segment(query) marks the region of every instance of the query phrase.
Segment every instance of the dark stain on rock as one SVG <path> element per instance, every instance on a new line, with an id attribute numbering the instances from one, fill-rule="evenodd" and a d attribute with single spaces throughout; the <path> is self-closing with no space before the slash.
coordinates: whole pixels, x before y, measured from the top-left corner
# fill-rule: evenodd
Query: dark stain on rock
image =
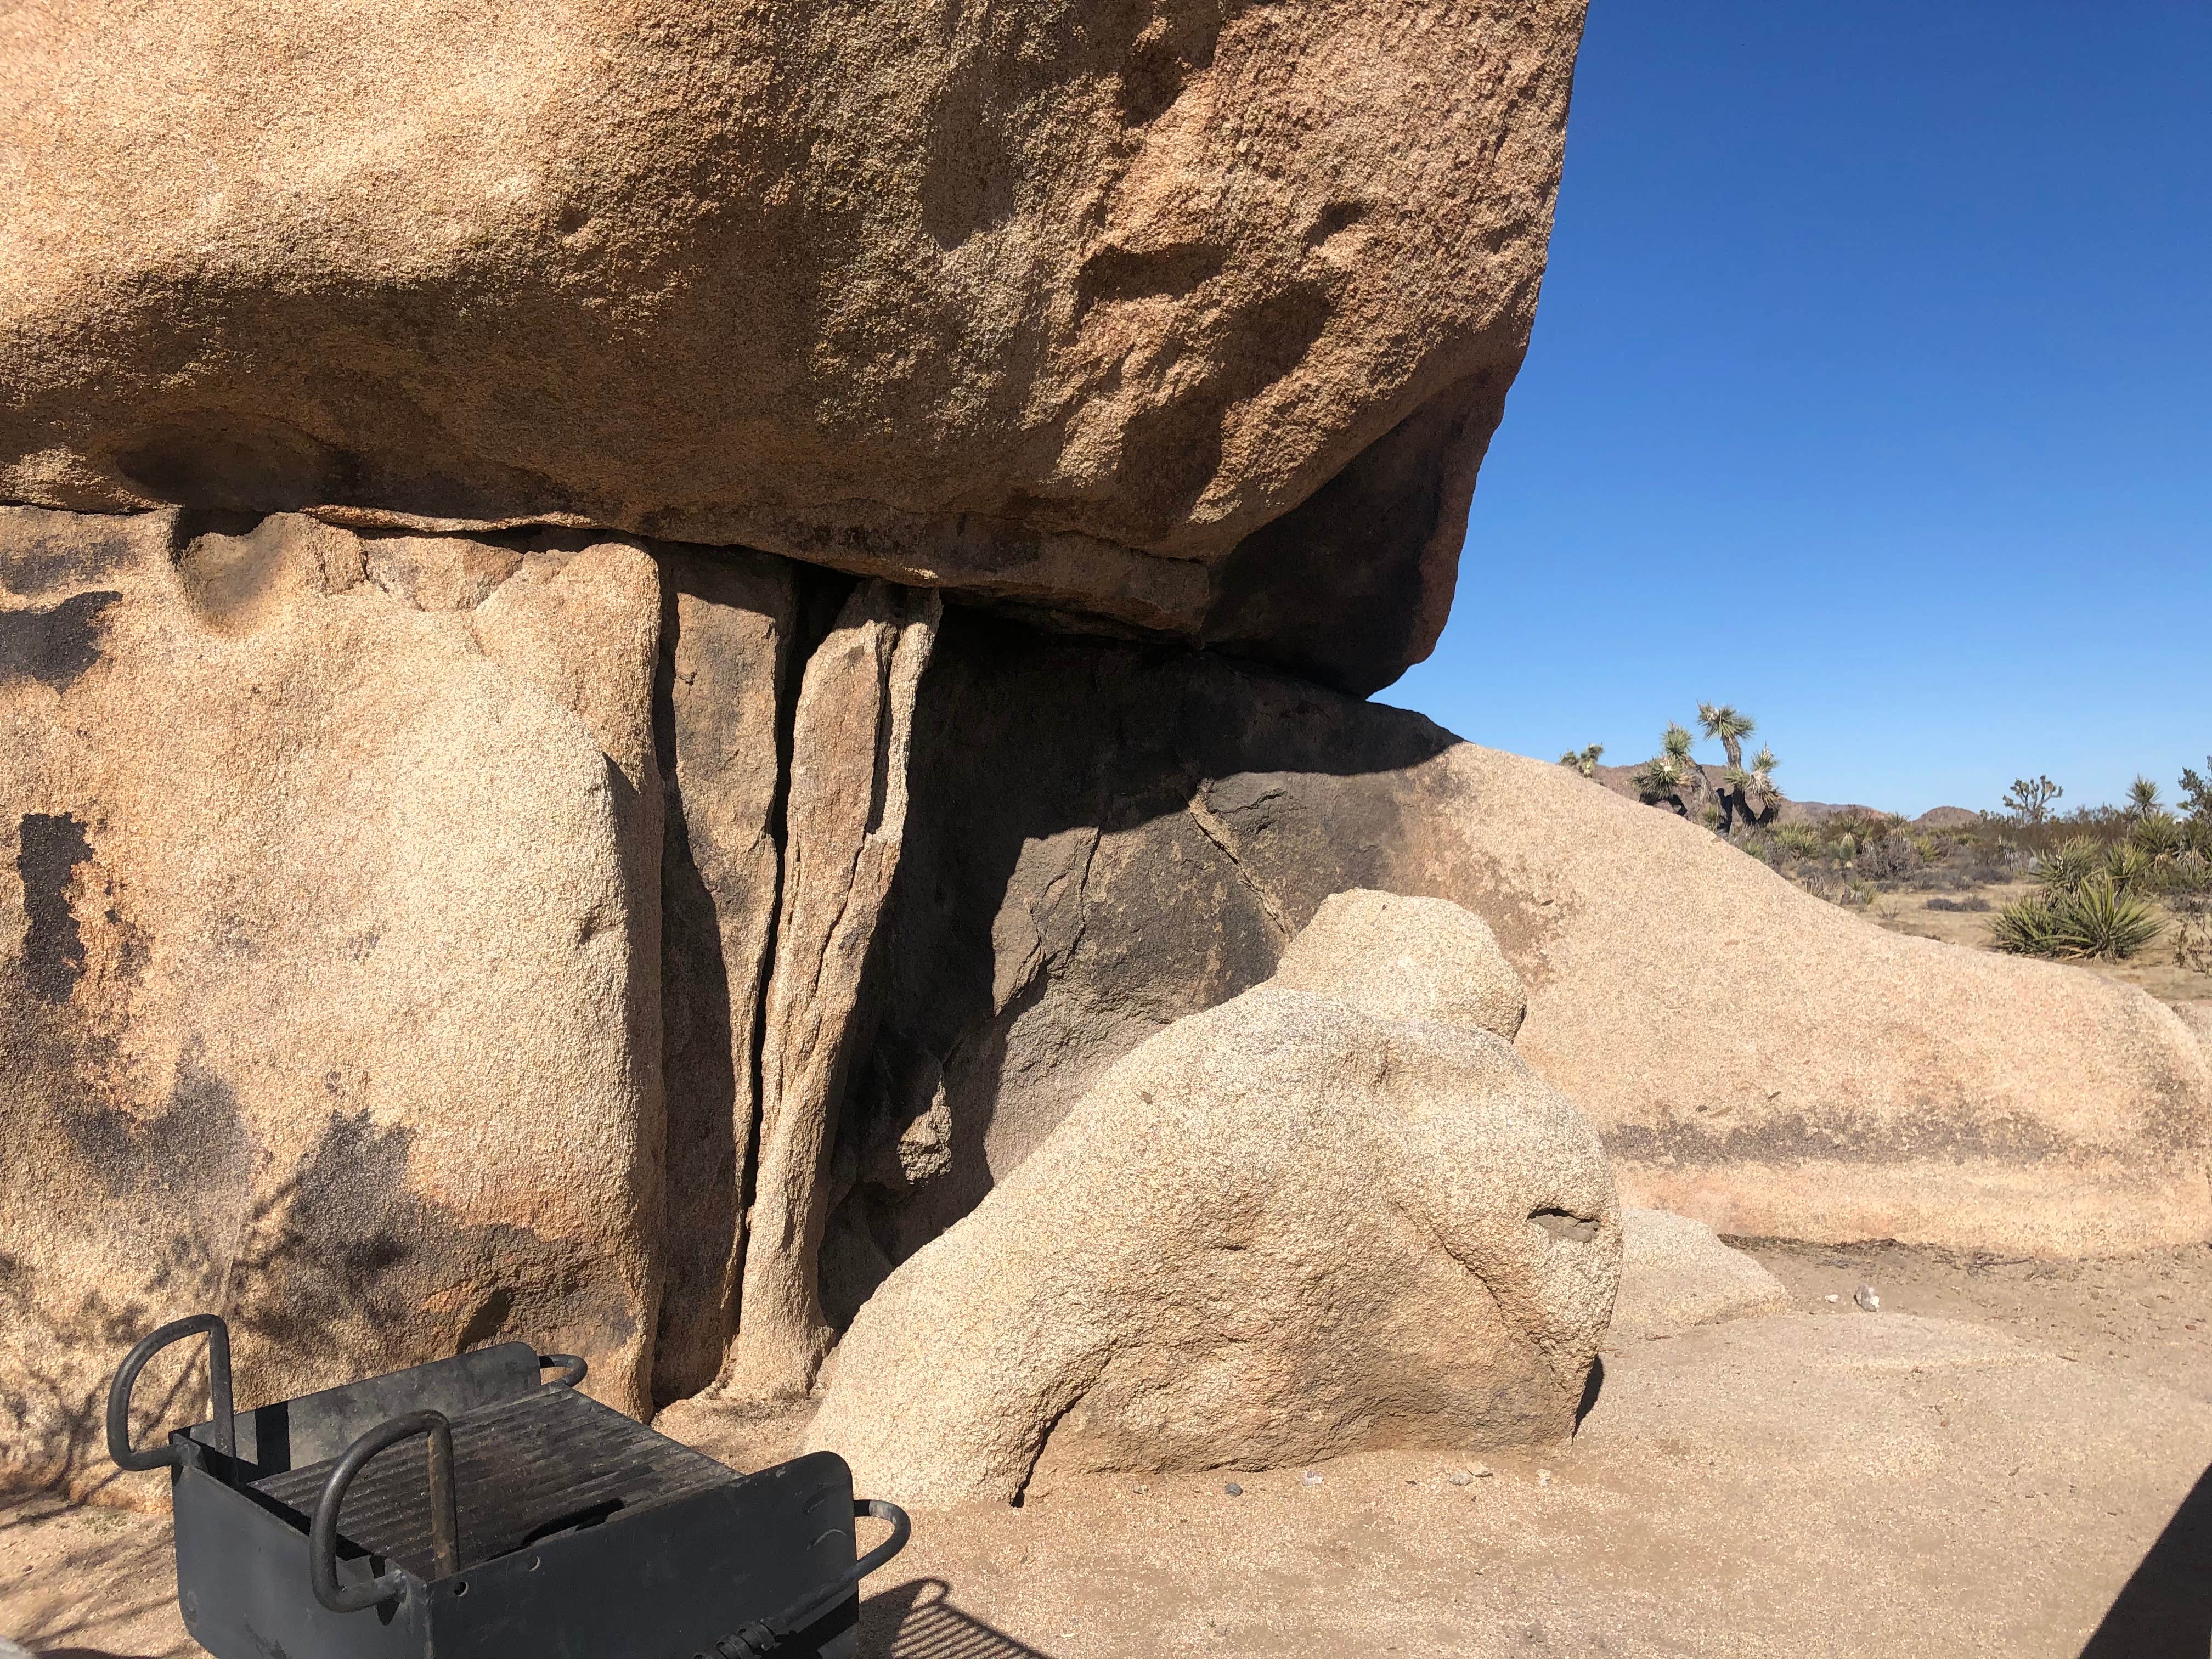
<path id="1" fill-rule="evenodd" d="M 618 1269 L 592 1241 L 548 1237 L 517 1225 L 470 1224 L 415 1191 L 409 1174 L 413 1130 L 377 1123 L 363 1110 L 334 1113 L 289 1181 L 257 1203 L 234 1281 L 238 1299 L 234 1322 L 254 1337 L 292 1355 L 327 1355 L 331 1376 L 367 1375 L 501 1340 L 521 1339 L 596 1358 L 633 1340 L 638 1327 Z"/>
<path id="2" fill-rule="evenodd" d="M 109 519 L 100 515 L 17 508 L 0 514 L 0 580 L 22 597 L 36 596 L 52 589 L 96 582 L 134 562 L 137 555 L 127 518 Z"/>
<path id="3" fill-rule="evenodd" d="M 1711 1123 L 1668 1112 L 1656 1123 L 1617 1125 L 1601 1133 L 1607 1151 L 1614 1159 L 1667 1166 L 1756 1163 L 1789 1166 L 1812 1161 L 1853 1164 L 1898 1164 L 1913 1161 L 1958 1162 L 1968 1158 L 1991 1158 L 2025 1163 L 2066 1158 L 2078 1151 L 2046 1126 L 2026 1118 L 1998 1116 L 1981 1122 L 1963 1115 L 1930 1111 L 1910 1119 L 1887 1122 L 1822 1120 L 1796 1113 L 1775 1113 L 1759 1121 L 1729 1125 L 1722 1113 Z"/>
<path id="4" fill-rule="evenodd" d="M 33 813 L 21 817 L 16 863 L 23 890 L 23 904 L 28 923 L 23 952 L 23 973 L 32 994 L 45 1002 L 66 1002 L 85 972 L 85 952 L 79 925 L 70 906 L 68 890 L 73 870 L 93 857 L 85 824 L 69 814 Z"/>
<path id="5" fill-rule="evenodd" d="M 190 1050 L 180 1060 L 168 1097 L 158 1113 L 134 1112 L 112 1103 L 94 1103 L 65 1110 L 61 1123 L 76 1159 L 109 1196 L 119 1199 L 156 1193 L 189 1212 L 223 1210 L 243 1192 L 249 1178 L 253 1142 L 232 1087 Z"/>
<path id="6" fill-rule="evenodd" d="M 21 680 L 34 680 L 58 690 L 66 690 L 100 659 L 103 653 L 104 612 L 124 597 L 118 591 L 97 590 L 77 593 L 50 607 L 0 611 L 0 686 Z"/>

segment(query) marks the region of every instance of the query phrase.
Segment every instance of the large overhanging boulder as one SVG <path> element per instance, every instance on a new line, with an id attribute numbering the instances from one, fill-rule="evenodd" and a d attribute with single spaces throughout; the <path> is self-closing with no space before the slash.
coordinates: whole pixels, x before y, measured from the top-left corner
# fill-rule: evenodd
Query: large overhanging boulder
<path id="1" fill-rule="evenodd" d="M 1447 613 L 1474 473 L 1523 352 L 1543 266 L 1583 0 L 1337 1 L 1294 7 L 874 4 L 580 3 L 511 8 L 67 0 L 11 15 L 0 73 L 0 498 L 76 508 L 330 509 L 358 523 L 559 520 L 768 550 L 915 584 L 956 586 L 1105 627 L 1212 641 L 1364 693 L 1427 653 Z"/>

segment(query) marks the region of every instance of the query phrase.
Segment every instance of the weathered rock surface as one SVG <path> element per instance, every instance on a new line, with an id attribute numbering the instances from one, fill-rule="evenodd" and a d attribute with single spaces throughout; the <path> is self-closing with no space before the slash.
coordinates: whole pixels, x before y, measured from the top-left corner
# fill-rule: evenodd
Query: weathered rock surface
<path id="1" fill-rule="evenodd" d="M 61 507 L 337 508 L 353 522 L 435 528 L 547 519 L 768 550 L 916 584 L 947 584 L 1117 625 L 1220 641 L 1364 691 L 1425 654 L 1446 615 L 1473 478 L 1527 343 L 1557 184 L 1582 0 L 1340 0 L 1294 9 L 1191 3 L 1114 7 L 582 5 L 494 13 L 416 3 L 366 11 L 319 3 L 243 12 L 221 0 L 83 1 L 13 14 L 0 84 L 0 495 Z"/>
<path id="2" fill-rule="evenodd" d="M 1269 977 L 1294 928 L 1350 886 L 1450 898 L 1486 920 L 1528 989 L 1520 1052 L 1600 1125 L 1629 1201 L 1689 1214 L 1729 1234 L 1834 1240 L 1887 1237 L 2006 1255 L 2108 1253 L 2201 1239 L 2211 1225 L 2212 1074 L 2175 1015 L 2136 991 L 2086 972 L 1889 934 L 1802 892 L 1696 826 L 1616 797 L 1560 769 L 1463 744 L 1419 717 L 1212 659 L 1025 635 L 973 614 L 950 615 L 917 718 L 908 859 L 936 877 L 902 893 L 886 952 L 883 1024 L 847 1130 L 861 1179 L 832 1228 L 870 1236 L 901 1261 L 1018 1167 L 1104 1068 L 1155 1031 Z M 920 1176 L 888 1154 L 915 1132 L 941 1149 Z"/>
<path id="3" fill-rule="evenodd" d="M 776 838 L 784 777 L 780 738 L 799 610 L 793 567 L 780 560 L 727 550 L 665 550 L 657 749 L 665 799 L 660 955 L 667 1159 L 663 1289 L 654 1360 L 654 1397 L 661 1401 L 696 1392 L 719 1374 L 737 1317 L 748 1158 L 757 1123 L 759 1028 L 778 901 L 781 849 Z"/>
<path id="4" fill-rule="evenodd" d="M 1328 897 L 1285 951 L 1271 980 L 1279 988 L 1316 991 L 1333 995 L 1379 1018 L 1428 1020 L 1486 1030 L 1511 1042 L 1525 1018 L 1526 995 L 1486 923 L 1452 902 L 1352 889 Z"/>
<path id="5" fill-rule="evenodd" d="M 1630 1207 L 1622 1212 L 1623 1249 L 1620 1280 L 1612 1322 L 1613 1334 L 1625 1337 L 1655 1337 L 1703 1324 L 1788 1311 L 1790 1297 L 1782 1281 L 1749 1255 L 1723 1244 L 1711 1227 L 1692 1218 L 1656 1209 Z"/>
<path id="6" fill-rule="evenodd" d="M 259 1401 L 512 1335 L 586 1354 L 602 1396 L 632 1410 L 646 1405 L 661 1154 L 657 956 L 639 951 L 657 905 L 658 797 L 647 726 L 659 592 L 653 562 L 630 546 L 583 538 L 501 550 L 429 538 L 395 548 L 305 519 L 166 514 L 101 519 L 9 508 L 0 518 L 0 794 L 13 872 L 0 906 L 0 1446 L 14 1474 L 77 1479 L 90 1467 L 105 1378 L 128 1340 L 167 1316 L 213 1308 L 232 1321 L 242 1401 Z"/>
<path id="7" fill-rule="evenodd" d="M 808 661 L 795 710 L 781 905 L 764 1017 L 759 1178 L 745 1251 L 739 1329 L 724 1380 L 725 1392 L 753 1399 L 805 1392 L 834 1338 L 823 1311 L 819 1273 L 836 1114 L 866 1026 L 865 975 L 883 908 L 899 867 L 908 801 L 908 768 L 915 692 L 933 647 L 942 608 L 936 593 L 870 580 L 854 590 L 829 636 Z"/>
<path id="8" fill-rule="evenodd" d="M 1152 1038 L 1115 1066 L 1047 1141 L 970 1216 L 893 1274 L 853 1323 L 810 1443 L 842 1452 L 868 1490 L 939 1505 L 976 1496 L 1012 1500 L 1035 1478 L 1085 1469 L 1267 1468 L 1382 1445 L 1487 1446 L 1557 1439 L 1569 1431 L 1612 1303 L 1620 1253 L 1618 1211 L 1604 1158 L 1585 1121 L 1461 1004 L 1395 1018 L 1329 991 L 1318 951 L 1305 959 L 1307 990 L 1266 984 Z M 1360 897 L 1316 923 L 1341 966 L 1335 982 L 1360 998 L 1441 928 L 1432 903 L 1385 911 Z M 1490 977 L 1510 979 L 1492 944 Z"/>

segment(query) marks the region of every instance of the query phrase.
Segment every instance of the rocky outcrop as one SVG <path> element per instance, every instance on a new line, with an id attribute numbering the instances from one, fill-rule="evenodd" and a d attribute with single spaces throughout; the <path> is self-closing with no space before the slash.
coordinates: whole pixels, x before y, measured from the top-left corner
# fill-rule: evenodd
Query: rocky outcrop
<path id="1" fill-rule="evenodd" d="M 1804 893 L 1698 827 L 1620 799 L 1560 769 L 1462 744 L 1419 717 L 1212 659 L 1029 635 L 965 612 L 950 617 L 917 720 L 908 859 L 935 877 L 902 896 L 887 951 L 884 1018 L 847 1134 L 861 1179 L 831 1227 L 902 1261 L 1014 1170 L 1106 1068 L 1153 1032 L 1269 977 L 1292 929 L 1347 886 L 1449 898 L 1486 921 L 1528 990 L 1519 1051 L 1599 1124 L 1630 1201 L 1689 1214 L 1729 1234 L 1837 1240 L 1891 1237 L 1998 1254 L 2099 1254 L 2197 1240 L 2211 1224 L 2212 1083 L 2203 1053 L 2169 1011 L 2133 989 L 2083 971 L 1890 934 Z M 891 1152 L 911 1133 L 942 1149 L 919 1176 Z"/>
<path id="2" fill-rule="evenodd" d="M 1712 1229 L 1694 1219 L 1659 1210 L 1630 1207 L 1622 1212 L 1623 1251 L 1620 1286 L 1610 1328 L 1617 1338 L 1655 1338 L 1695 1326 L 1787 1311 L 1790 1304 L 1784 1283 L 1749 1255 L 1723 1243 Z"/>
<path id="3" fill-rule="evenodd" d="M 60 5 L 17 16 L 0 75 L 0 496 L 70 508 L 327 509 L 344 523 L 422 529 L 555 522 L 760 549 L 912 584 L 949 586 L 1115 627 L 1211 640 L 1365 691 L 1428 653 L 1448 609 L 1473 478 L 1526 346 L 1558 179 L 1582 0 L 1486 0 L 1440 9 L 1383 0 L 1230 9 L 1182 1 L 1117 9 L 589 4 L 494 14 L 407 8 L 361 13 L 167 0 L 151 15 Z"/>
<path id="4" fill-rule="evenodd" d="M 1571 1428 L 1612 1303 L 1620 1253 L 1618 1211 L 1605 1158 L 1586 1122 L 1461 1006 L 1394 1016 L 1375 1011 L 1368 994 L 1437 932 L 1431 906 L 1404 906 L 1399 927 L 1366 917 L 1354 945 L 1333 915 L 1342 974 L 1330 988 L 1310 957 L 1303 991 L 1267 984 L 1177 1024 L 1125 1056 L 977 1211 L 902 1266 L 864 1307 L 847 1335 L 810 1443 L 840 1450 L 866 1488 L 922 1504 L 1016 1497 L 1059 1471 L 1275 1468 L 1381 1446 L 1486 1447 L 1562 1437 Z M 1510 977 L 1492 946 L 1491 980 Z"/>
<path id="5" fill-rule="evenodd" d="M 805 1387 L 823 1350 L 894 1271 L 977 1207 L 1145 1041 L 1267 980 L 1393 1023 L 1418 1010 L 1517 1036 L 1521 1056 L 1598 1124 L 1626 1194 L 1737 1235 L 1903 1240 L 2017 1255 L 2112 1252 L 2203 1237 L 2211 1091 L 2203 1046 L 2171 1012 L 2096 975 L 1883 933 L 1796 890 L 1705 832 L 1544 766 L 1462 744 L 1420 719 L 1207 655 L 1042 634 L 912 590 L 851 582 L 764 556 L 533 527 L 490 534 L 346 530 L 311 515 L 167 512 L 123 516 L 0 512 L 0 768 L 13 872 L 0 922 L 0 1394 L 18 1468 L 81 1470 L 101 1381 L 124 1334 L 201 1305 L 232 1316 L 250 1389 L 265 1396 L 514 1334 L 587 1353 L 606 1395 L 639 1411 L 721 1380 L 738 1405 Z"/>
<path id="6" fill-rule="evenodd" d="M 14 1474 L 76 1480 L 89 1473 L 106 1374 L 131 1336 L 185 1310 L 218 1308 L 232 1321 L 243 1399 L 266 1400 L 511 1335 L 588 1355 L 602 1396 L 631 1410 L 647 1404 L 661 1158 L 656 954 L 640 951 L 657 908 L 658 797 L 646 724 L 660 596 L 653 562 L 632 546 L 585 538 L 492 548 L 438 538 L 384 544 L 304 518 L 170 514 L 102 519 L 13 508 L 0 521 L 0 791 L 13 874 L 0 898 L 0 1435 Z"/>
<path id="7" fill-rule="evenodd" d="M 942 611 L 936 594 L 870 581 L 854 590 L 829 636 L 809 660 L 797 701 L 787 821 L 788 849 L 763 1034 L 759 1178 L 745 1253 L 741 1316 L 724 1391 L 760 1399 L 805 1391 L 834 1338 L 822 1310 L 819 1268 L 836 1116 L 866 1021 L 862 999 L 883 905 L 898 871 L 908 803 L 908 766 L 915 695 Z"/>

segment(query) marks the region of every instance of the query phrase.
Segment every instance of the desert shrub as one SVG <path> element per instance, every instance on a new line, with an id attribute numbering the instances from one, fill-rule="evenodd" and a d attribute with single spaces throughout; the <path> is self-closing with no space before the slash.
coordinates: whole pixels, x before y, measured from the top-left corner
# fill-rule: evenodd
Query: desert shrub
<path id="1" fill-rule="evenodd" d="M 2178 966 L 2191 971 L 2212 975 L 2212 915 L 2194 915 L 2183 917 L 2177 933 L 2174 957 Z"/>
<path id="2" fill-rule="evenodd" d="M 1874 880 L 1896 880 L 1916 872 L 1923 863 L 1922 854 L 1909 837 L 1892 832 L 1865 846 L 1858 856 L 1857 867 L 1863 876 Z"/>
<path id="3" fill-rule="evenodd" d="M 2017 953 L 2057 958 L 2128 958 L 2164 932 L 2165 922 L 2151 904 L 2119 889 L 2110 878 L 2101 874 L 2087 878 L 2074 890 L 2057 889 L 2004 907 L 1993 925 L 1994 940 L 1999 949 Z"/>
<path id="4" fill-rule="evenodd" d="M 1709 829 L 1717 830 L 1722 822 L 1722 816 L 1719 806 L 1708 803 L 1698 813 L 1698 821 Z"/>
<path id="5" fill-rule="evenodd" d="M 1954 899 L 1938 896 L 1926 900 L 1924 908 L 1930 910 L 1951 912 L 1987 912 L 1992 908 L 1990 901 L 1978 894 L 1962 899 Z"/>
<path id="6" fill-rule="evenodd" d="M 2179 853 L 2165 868 L 2161 886 L 2164 891 L 2172 896 L 2188 896 L 2212 890 L 2212 860 L 2192 848 Z"/>

